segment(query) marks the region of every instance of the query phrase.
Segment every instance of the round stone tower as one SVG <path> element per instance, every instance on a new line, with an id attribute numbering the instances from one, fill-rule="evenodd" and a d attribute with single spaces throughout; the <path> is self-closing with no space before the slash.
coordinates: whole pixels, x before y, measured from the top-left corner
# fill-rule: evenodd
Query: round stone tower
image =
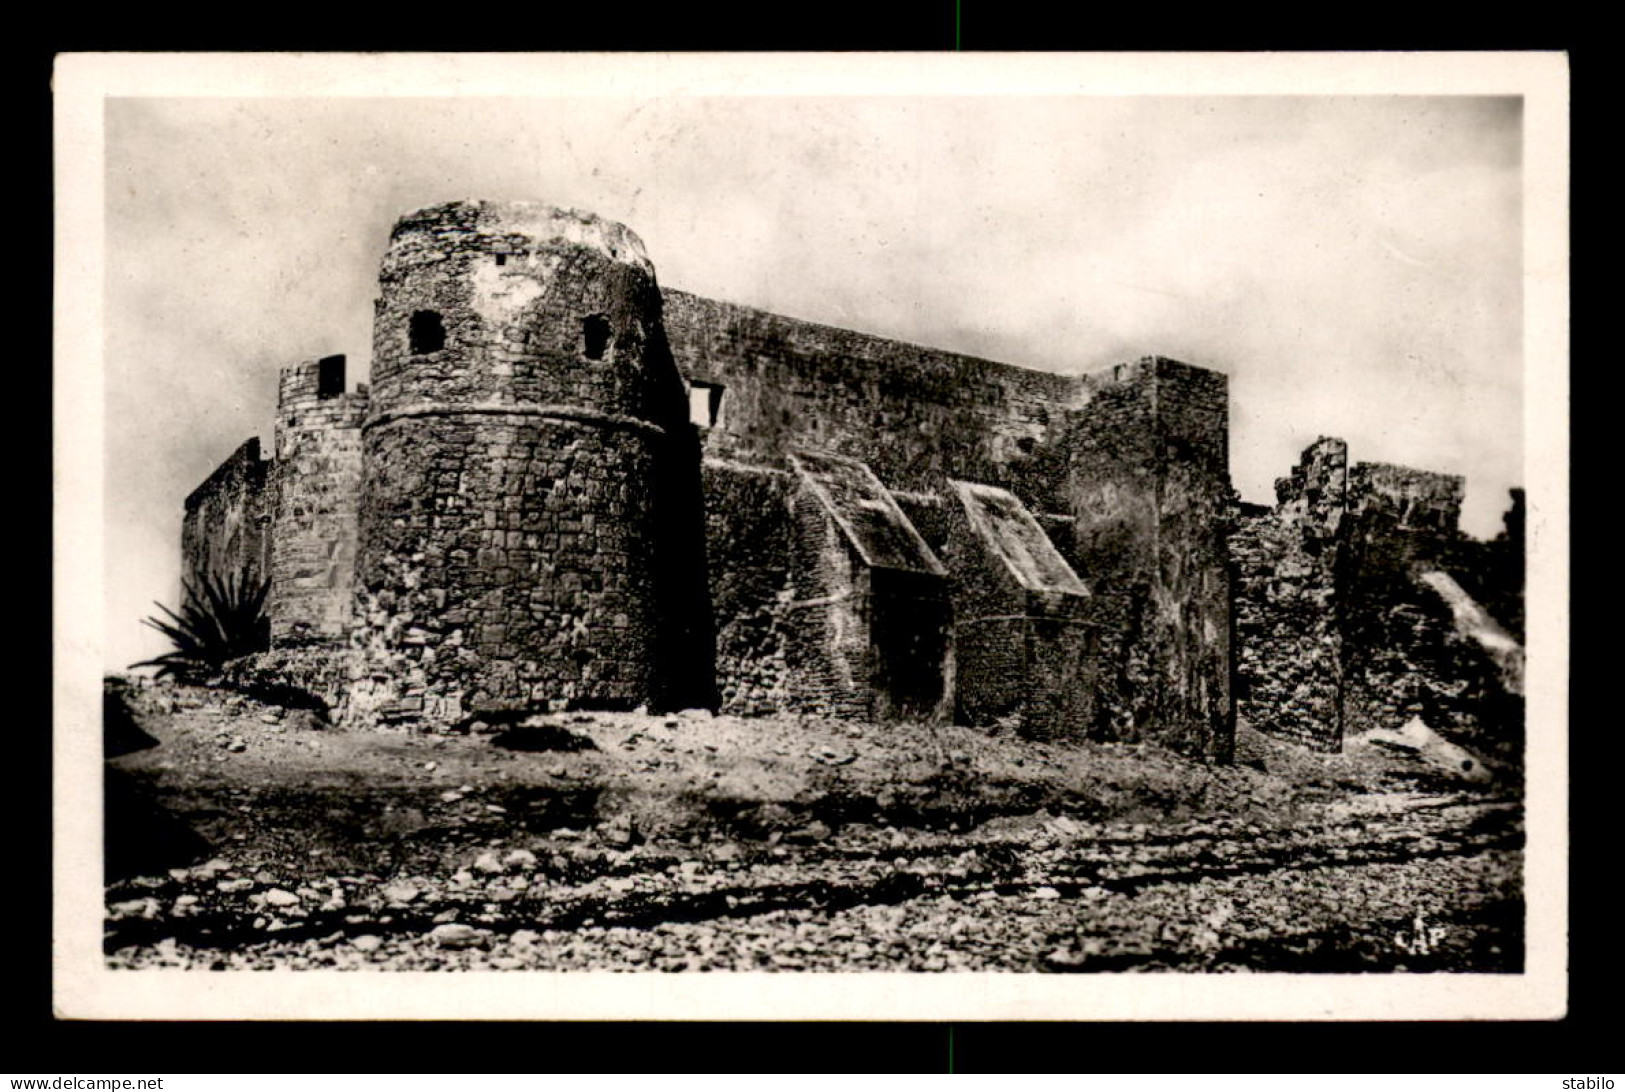
<path id="1" fill-rule="evenodd" d="M 655 684 L 655 470 L 665 439 L 648 356 L 666 351 L 655 275 L 640 240 L 625 227 L 585 213 L 533 203 L 459 202 L 414 211 L 397 222 L 383 260 L 375 319 L 372 398 L 364 430 L 358 561 L 358 710 L 369 719 L 450 723 L 473 716 L 564 708 L 632 708 L 650 700 Z"/>

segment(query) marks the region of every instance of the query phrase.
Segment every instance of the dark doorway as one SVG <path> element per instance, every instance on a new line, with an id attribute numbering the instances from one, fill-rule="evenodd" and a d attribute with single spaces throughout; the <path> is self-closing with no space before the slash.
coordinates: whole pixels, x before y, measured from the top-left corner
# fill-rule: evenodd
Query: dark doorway
<path id="1" fill-rule="evenodd" d="M 951 616 L 943 578 L 936 575 L 881 568 L 871 569 L 871 646 L 874 658 L 877 718 L 927 722 L 939 716 L 945 694 L 945 670 L 951 626 Z"/>

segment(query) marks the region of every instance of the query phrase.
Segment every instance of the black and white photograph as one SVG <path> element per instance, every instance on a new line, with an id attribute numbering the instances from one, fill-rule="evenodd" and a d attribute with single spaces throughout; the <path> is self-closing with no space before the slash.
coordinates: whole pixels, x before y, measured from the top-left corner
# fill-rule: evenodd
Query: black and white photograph
<path id="1" fill-rule="evenodd" d="M 1551 1017 L 1563 1014 L 1567 628 L 1566 67 L 1560 54 L 1445 55 L 67 55 L 57 65 L 59 349 L 57 781 L 58 1011 L 91 1017 L 186 1016 L 916 1019 Z"/>

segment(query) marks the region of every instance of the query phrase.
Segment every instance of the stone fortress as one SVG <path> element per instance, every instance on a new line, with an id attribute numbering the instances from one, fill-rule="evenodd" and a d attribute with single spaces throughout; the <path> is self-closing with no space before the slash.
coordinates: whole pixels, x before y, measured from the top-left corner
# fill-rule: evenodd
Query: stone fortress
<path id="1" fill-rule="evenodd" d="M 1320 440 L 1279 488 L 1275 509 L 1242 504 L 1229 483 L 1227 377 L 1156 356 L 1079 376 L 1036 371 L 831 328 L 659 287 L 641 241 L 621 224 L 539 203 L 456 202 L 415 211 L 396 223 L 380 269 L 370 388 L 348 389 L 342 355 L 294 363 L 282 371 L 272 457 L 250 439 L 186 499 L 182 572 L 243 572 L 268 581 L 272 647 L 243 670 L 318 695 L 342 723 L 443 729 L 567 709 L 703 708 L 743 715 L 801 713 L 875 721 L 934 720 L 1017 730 L 1032 737 L 1158 742 L 1195 758 L 1229 760 L 1238 712 L 1259 729 L 1330 751 L 1349 733 L 1415 714 L 1473 737 L 1506 732 L 1509 676 L 1470 612 L 1521 626 L 1522 526 L 1484 544 L 1457 529 L 1463 480 L 1387 465 L 1349 464 L 1341 441 Z"/>

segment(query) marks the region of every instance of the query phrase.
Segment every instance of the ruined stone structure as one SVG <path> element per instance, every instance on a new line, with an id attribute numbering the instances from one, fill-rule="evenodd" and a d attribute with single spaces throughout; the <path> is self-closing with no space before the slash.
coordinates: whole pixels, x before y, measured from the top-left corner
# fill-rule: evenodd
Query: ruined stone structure
<path id="1" fill-rule="evenodd" d="M 1082 376 L 1035 371 L 831 328 L 661 288 L 640 240 L 620 224 L 535 203 L 454 202 L 400 218 L 381 264 L 370 389 L 346 390 L 343 356 L 294 364 L 283 371 L 274 459 L 262 463 L 251 440 L 189 497 L 182 544 L 187 573 L 231 566 L 267 575 L 274 645 L 263 664 L 320 691 L 345 721 L 442 727 L 558 709 L 711 708 L 745 715 L 796 712 L 877 720 L 953 720 L 1044 737 L 1158 741 L 1190 755 L 1225 761 L 1234 736 L 1231 529 L 1238 513 L 1229 481 L 1227 384 L 1224 375 L 1153 356 Z M 1305 692 L 1301 711 L 1270 727 L 1323 746 L 1341 723 L 1349 633 L 1311 615 L 1336 589 L 1332 554 L 1371 557 L 1399 540 L 1373 533 L 1327 553 L 1317 543 L 1343 539 L 1344 463 L 1329 450 L 1289 485 L 1279 513 L 1249 515 L 1239 570 L 1256 590 L 1264 557 L 1284 553 L 1302 569 L 1262 647 L 1317 656 L 1276 689 Z M 1398 497 L 1379 468 L 1369 471 L 1374 497 Z M 1274 698 L 1255 671 L 1252 701 Z"/>
<path id="2" fill-rule="evenodd" d="M 1456 477 L 1385 464 L 1349 463 L 1346 443 L 1323 437 L 1304 452 L 1300 464 L 1276 483 L 1277 507 L 1245 506 L 1229 544 L 1236 563 L 1237 690 L 1240 713 L 1257 728 L 1325 751 L 1337 751 L 1347 736 L 1374 728 L 1396 728 L 1413 716 L 1511 764 L 1521 749 L 1521 636 L 1508 633 L 1480 604 L 1490 604 L 1520 627 L 1523 579 L 1521 541 L 1522 490 L 1514 490 L 1507 534 L 1485 544 L 1462 534 L 1458 524 L 1465 482 Z"/>

